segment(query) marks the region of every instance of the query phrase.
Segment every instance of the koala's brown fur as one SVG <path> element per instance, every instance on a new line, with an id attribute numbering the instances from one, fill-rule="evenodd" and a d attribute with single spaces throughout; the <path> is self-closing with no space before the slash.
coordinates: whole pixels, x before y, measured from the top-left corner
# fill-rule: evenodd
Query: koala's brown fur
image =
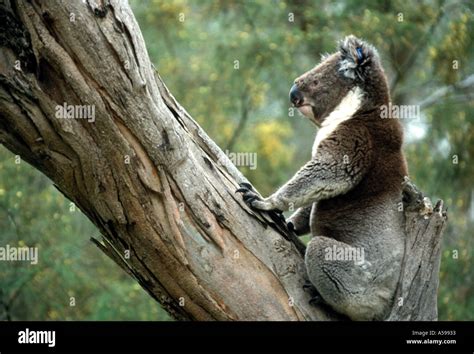
<path id="1" fill-rule="evenodd" d="M 399 277 L 404 248 L 403 213 L 400 209 L 403 177 L 408 173 L 402 149 L 403 133 L 400 122 L 396 119 L 381 119 L 381 106 L 389 105 L 390 97 L 386 77 L 375 48 L 353 36 L 347 36 L 340 44 L 337 52 L 324 58 L 318 66 L 297 78 L 289 96 L 295 106 L 314 123 L 320 127 L 313 146 L 312 159 L 300 169 L 294 177 L 268 198 L 245 198 L 251 207 L 263 210 L 300 208 L 288 219 L 297 234 L 304 234 L 310 230 L 313 236 L 306 251 L 305 260 L 308 277 L 323 299 L 336 310 L 355 320 L 383 319 L 391 307 Z M 356 250 L 363 251 L 364 257 L 357 260 L 337 259 L 331 250 L 342 250 L 351 252 Z"/>

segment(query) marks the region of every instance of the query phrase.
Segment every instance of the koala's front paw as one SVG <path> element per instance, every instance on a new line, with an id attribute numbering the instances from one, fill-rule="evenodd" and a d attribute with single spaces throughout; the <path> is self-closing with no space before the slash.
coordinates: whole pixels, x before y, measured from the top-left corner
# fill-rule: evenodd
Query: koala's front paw
<path id="1" fill-rule="evenodd" d="M 242 193 L 244 202 L 251 207 L 253 206 L 252 202 L 256 200 L 262 200 L 262 199 L 259 195 L 255 193 L 253 187 L 248 183 L 243 182 L 238 185 L 241 187 L 237 189 L 236 192 Z"/>
<path id="2" fill-rule="evenodd" d="M 271 203 L 266 200 L 268 199 L 262 199 L 254 190 L 252 186 L 248 183 L 239 183 L 240 188 L 237 189 L 236 192 L 242 193 L 244 202 L 250 207 L 254 209 L 263 210 L 271 210 L 275 209 Z"/>

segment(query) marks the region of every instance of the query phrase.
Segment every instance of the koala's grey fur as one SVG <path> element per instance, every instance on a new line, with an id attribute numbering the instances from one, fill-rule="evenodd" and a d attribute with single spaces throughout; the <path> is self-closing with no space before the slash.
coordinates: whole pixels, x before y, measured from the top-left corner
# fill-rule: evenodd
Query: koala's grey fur
<path id="1" fill-rule="evenodd" d="M 268 198 L 251 200 L 249 204 L 255 208 L 265 210 L 299 208 L 289 219 L 297 234 L 303 234 L 311 230 L 313 237 L 308 245 L 305 258 L 308 277 L 323 299 L 337 311 L 355 320 L 383 319 L 391 307 L 400 273 L 404 249 L 403 212 L 398 208 L 401 204 L 403 178 L 408 174 L 402 149 L 403 131 L 398 119 L 381 119 L 380 107 L 389 104 L 390 99 L 387 81 L 376 51 L 373 47 L 353 36 L 347 36 L 340 44 L 337 52 L 324 58 L 320 64 L 295 80 L 295 85 L 305 99 L 298 105 L 299 110 L 320 128 L 313 147 L 312 159 L 299 170 L 294 177 Z M 354 247 L 364 250 L 364 261 L 327 259 L 327 251 L 335 248 L 342 249 Z"/>

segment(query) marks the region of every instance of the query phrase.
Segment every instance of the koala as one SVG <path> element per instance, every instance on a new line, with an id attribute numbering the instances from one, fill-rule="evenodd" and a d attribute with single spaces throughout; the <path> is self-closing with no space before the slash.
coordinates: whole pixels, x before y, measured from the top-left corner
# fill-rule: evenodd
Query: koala
<path id="1" fill-rule="evenodd" d="M 401 208 L 403 178 L 408 174 L 406 162 L 402 149 L 403 131 L 399 119 L 381 119 L 381 109 L 390 103 L 390 95 L 386 77 L 375 47 L 351 35 L 339 42 L 338 50 L 331 55 L 324 56 L 320 64 L 296 79 L 289 93 L 292 104 L 306 117 L 319 128 L 312 149 L 312 158 L 291 179 L 268 198 L 262 198 L 244 183 L 238 190 L 251 208 L 259 210 L 297 210 L 288 218 L 288 225 L 298 236 L 311 232 L 312 238 L 306 247 L 305 262 L 308 279 L 322 300 L 338 312 L 346 315 L 353 320 L 383 320 L 391 308 L 400 275 L 405 242 L 404 217 Z"/>

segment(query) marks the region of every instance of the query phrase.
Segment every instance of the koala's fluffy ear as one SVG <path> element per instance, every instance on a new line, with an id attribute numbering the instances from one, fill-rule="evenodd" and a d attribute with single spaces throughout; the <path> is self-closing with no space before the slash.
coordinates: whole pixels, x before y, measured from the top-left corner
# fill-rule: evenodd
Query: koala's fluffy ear
<path id="1" fill-rule="evenodd" d="M 349 35 L 339 43 L 339 49 L 341 53 L 341 58 L 339 66 L 339 70 L 346 78 L 364 80 L 369 73 L 371 64 L 379 57 L 374 47 L 352 35 Z"/>

